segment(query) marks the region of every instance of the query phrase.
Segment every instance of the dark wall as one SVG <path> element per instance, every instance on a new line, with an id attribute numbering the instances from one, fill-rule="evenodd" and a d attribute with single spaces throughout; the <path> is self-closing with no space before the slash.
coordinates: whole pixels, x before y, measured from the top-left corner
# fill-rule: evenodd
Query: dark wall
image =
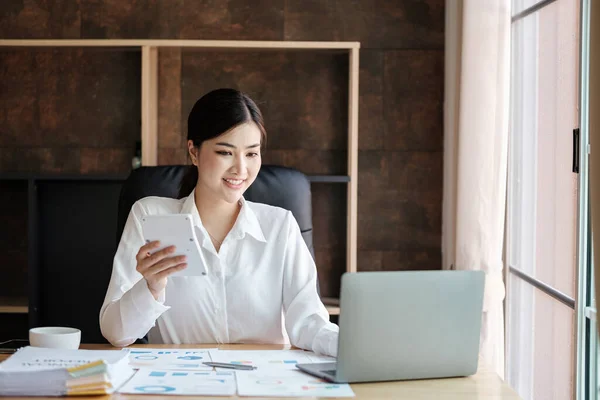
<path id="1" fill-rule="evenodd" d="M 0 38 L 158 38 L 248 40 L 329 40 L 360 41 L 358 270 L 437 269 L 441 266 L 443 52 L 444 40 L 444 0 L 300 1 L 278 0 L 217 2 L 202 0 L 138 1 L 104 0 L 43 1 L 5 0 L 0 5 Z M 130 167 L 131 155 L 140 130 L 140 52 L 130 50 L 66 49 L 0 49 L 0 171 L 39 171 L 57 173 L 126 172 Z M 159 164 L 187 162 L 185 147 L 186 117 L 194 101 L 206 91 L 221 86 L 237 87 L 249 93 L 264 111 L 269 138 L 263 162 L 285 164 L 311 174 L 346 174 L 347 95 L 348 64 L 346 55 L 333 52 L 230 51 L 168 50 L 160 51 Z M 324 296 L 337 296 L 340 273 L 345 269 L 345 186 L 341 184 L 314 184 L 315 249 Z M 0 196 L 2 202 L 12 201 L 13 196 Z"/>

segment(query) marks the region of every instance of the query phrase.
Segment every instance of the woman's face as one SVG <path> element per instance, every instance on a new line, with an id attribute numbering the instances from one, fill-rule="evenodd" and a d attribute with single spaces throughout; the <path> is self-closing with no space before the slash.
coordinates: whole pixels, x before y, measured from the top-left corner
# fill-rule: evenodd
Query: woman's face
<path id="1" fill-rule="evenodd" d="M 255 123 L 249 122 L 237 126 L 219 137 L 203 142 L 199 149 L 194 148 L 192 141 L 188 141 L 188 148 L 193 161 L 198 168 L 198 184 L 201 195 L 208 195 L 216 201 L 222 200 L 228 203 L 234 203 L 238 201 L 246 190 L 254 181 L 261 167 L 261 156 L 260 152 L 261 132 Z M 198 150 L 198 157 L 193 155 Z"/>

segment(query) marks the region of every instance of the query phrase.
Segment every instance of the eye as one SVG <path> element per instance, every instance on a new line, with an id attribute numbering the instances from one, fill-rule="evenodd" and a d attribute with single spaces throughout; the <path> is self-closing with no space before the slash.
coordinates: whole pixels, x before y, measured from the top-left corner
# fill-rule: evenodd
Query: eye
<path id="1" fill-rule="evenodd" d="M 255 158 L 253 157 L 258 157 L 259 155 L 259 153 L 255 152 L 250 152 L 252 153 L 248 153 L 247 156 L 250 157 Z"/>
<path id="2" fill-rule="evenodd" d="M 223 150 L 219 151 L 216 151 L 217 154 L 225 156 L 231 155 L 231 152 L 227 151 L 222 151 Z"/>

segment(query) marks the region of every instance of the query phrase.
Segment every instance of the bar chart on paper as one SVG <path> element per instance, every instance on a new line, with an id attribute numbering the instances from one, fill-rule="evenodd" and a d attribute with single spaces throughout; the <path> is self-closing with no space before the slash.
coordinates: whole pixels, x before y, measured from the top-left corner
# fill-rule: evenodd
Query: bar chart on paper
<path id="1" fill-rule="evenodd" d="M 131 349 L 129 357 L 129 365 L 134 368 L 147 368 L 187 370 L 196 370 L 211 371 L 212 367 L 205 366 L 202 362 L 211 361 L 210 355 L 210 351 L 215 349 L 191 349 L 171 350 L 161 349 L 141 348 L 139 349 Z"/>
<path id="2" fill-rule="evenodd" d="M 308 396 L 313 397 L 354 397 L 354 393 L 348 384 L 337 384 L 328 382 L 303 373 L 297 370 L 267 371 L 262 372 L 259 370 L 246 372 L 236 371 L 238 391 L 238 395 L 243 396 L 266 396 L 303 397 Z"/>
<path id="3" fill-rule="evenodd" d="M 149 368 L 140 368 L 131 380 L 124 385 L 118 393 L 137 394 L 183 395 L 191 395 L 200 396 L 204 395 L 221 396 L 230 396 L 236 393 L 236 384 L 234 372 L 190 371 L 182 371 L 164 370 Z"/>

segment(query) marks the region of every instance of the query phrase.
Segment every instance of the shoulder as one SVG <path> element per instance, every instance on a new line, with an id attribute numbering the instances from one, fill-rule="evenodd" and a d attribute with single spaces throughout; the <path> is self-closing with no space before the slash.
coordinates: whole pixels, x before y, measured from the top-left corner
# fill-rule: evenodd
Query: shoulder
<path id="1" fill-rule="evenodd" d="M 265 218 L 277 220 L 283 220 L 287 218 L 288 214 L 291 214 L 291 212 L 283 208 L 262 203 L 258 203 L 245 200 L 245 202 L 248 206 L 260 220 L 261 218 Z"/>
<path id="2" fill-rule="evenodd" d="M 289 224 L 290 218 L 294 219 L 290 211 L 283 208 L 266 204 L 253 202 L 246 200 L 245 203 L 254 214 L 262 227 L 272 230 L 276 230 L 285 225 Z"/>
<path id="3" fill-rule="evenodd" d="M 185 198 L 181 199 L 176 199 L 164 197 L 150 196 L 138 200 L 134 204 L 131 211 L 135 216 L 168 214 L 179 213 Z"/>

